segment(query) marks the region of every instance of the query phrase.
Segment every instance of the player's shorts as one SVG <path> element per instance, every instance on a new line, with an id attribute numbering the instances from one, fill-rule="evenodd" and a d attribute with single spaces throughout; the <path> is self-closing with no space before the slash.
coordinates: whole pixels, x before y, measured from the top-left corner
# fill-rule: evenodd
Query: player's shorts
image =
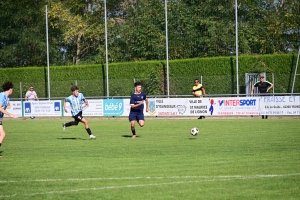
<path id="1" fill-rule="evenodd" d="M 81 122 L 83 118 L 82 113 L 82 111 L 80 111 L 77 115 L 73 116 L 72 116 L 75 120 L 76 121 Z"/>
<path id="2" fill-rule="evenodd" d="M 144 114 L 140 112 L 136 113 L 133 112 L 129 114 L 129 119 L 130 123 L 131 121 L 135 121 L 144 120 Z"/>

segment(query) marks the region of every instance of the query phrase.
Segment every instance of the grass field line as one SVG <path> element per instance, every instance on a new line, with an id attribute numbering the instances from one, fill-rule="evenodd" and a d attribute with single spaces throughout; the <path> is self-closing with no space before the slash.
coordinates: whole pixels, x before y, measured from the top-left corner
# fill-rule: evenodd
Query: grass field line
<path id="1" fill-rule="evenodd" d="M 12 194 L 0 195 L 0 198 L 10 198 L 18 196 L 26 196 L 43 195 L 54 194 L 71 193 L 85 191 L 93 191 L 109 189 L 113 189 L 132 188 L 138 187 L 161 186 L 165 185 L 186 184 L 193 183 L 208 182 L 221 181 L 244 180 L 250 179 L 269 178 L 283 177 L 294 176 L 299 176 L 300 173 L 294 173 L 290 174 L 275 174 L 257 175 L 253 175 L 245 176 L 241 175 L 225 176 L 180 176 L 158 177 L 134 177 L 112 178 L 89 178 L 79 179 L 75 178 L 67 179 L 46 179 L 34 180 L 37 181 L 52 181 L 56 180 L 75 181 L 98 180 L 113 180 L 136 179 L 186 179 L 201 178 L 204 180 L 192 180 L 182 181 L 168 182 L 156 183 L 142 184 L 115 186 L 106 186 L 95 188 L 83 188 L 68 190 L 63 190 L 49 191 L 34 193 Z M 25 182 L 23 181 L 14 181 L 17 182 Z M 2 183 L 5 181 L 1 181 Z"/>
<path id="2" fill-rule="evenodd" d="M 300 173 L 294 173 L 290 174 L 270 174 L 262 175 L 264 174 L 256 175 L 230 175 L 210 176 L 168 176 L 162 177 L 164 176 L 158 177 L 152 177 L 148 176 L 144 177 L 117 177 L 97 178 L 77 178 L 57 179 L 50 179 L 22 180 L 0 180 L 0 183 L 9 183 L 30 182 L 46 182 L 67 181 L 89 181 L 110 180 L 126 180 L 147 179 L 196 179 L 201 178 L 206 179 L 215 178 L 213 179 L 224 178 L 234 178 L 243 179 L 258 178 L 262 178 L 292 176 L 299 176 L 300 174 Z"/>

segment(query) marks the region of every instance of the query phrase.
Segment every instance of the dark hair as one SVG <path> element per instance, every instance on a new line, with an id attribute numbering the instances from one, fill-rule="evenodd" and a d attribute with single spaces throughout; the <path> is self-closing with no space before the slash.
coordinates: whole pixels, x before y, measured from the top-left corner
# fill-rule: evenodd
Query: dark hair
<path id="1" fill-rule="evenodd" d="M 13 88 L 13 86 L 12 82 L 7 82 L 2 85 L 3 91 L 7 91 L 12 88 Z"/>
<path id="2" fill-rule="evenodd" d="M 141 86 L 142 85 L 141 82 L 135 82 L 134 85 L 134 87 Z"/>
<path id="3" fill-rule="evenodd" d="M 79 88 L 75 85 L 71 87 L 71 90 L 72 92 L 76 90 L 79 90 Z"/>

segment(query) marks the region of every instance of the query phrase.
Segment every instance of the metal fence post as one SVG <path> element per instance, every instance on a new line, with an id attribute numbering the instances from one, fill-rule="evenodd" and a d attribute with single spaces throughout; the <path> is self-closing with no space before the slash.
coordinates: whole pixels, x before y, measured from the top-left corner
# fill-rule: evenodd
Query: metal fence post
<path id="1" fill-rule="evenodd" d="M 20 100 L 22 100 L 22 82 L 20 82 Z"/>
<path id="2" fill-rule="evenodd" d="M 274 83 L 275 79 L 274 77 L 274 73 L 272 73 L 272 83 L 274 84 L 273 88 L 272 87 L 273 95 L 274 97 L 274 88 L 275 84 Z"/>

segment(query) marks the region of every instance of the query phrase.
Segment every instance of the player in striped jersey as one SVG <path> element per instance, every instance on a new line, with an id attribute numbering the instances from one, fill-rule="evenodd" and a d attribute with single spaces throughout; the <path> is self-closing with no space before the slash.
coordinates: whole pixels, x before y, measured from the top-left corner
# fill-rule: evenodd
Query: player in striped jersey
<path id="1" fill-rule="evenodd" d="M 67 127 L 75 125 L 77 126 L 79 122 L 80 122 L 84 123 L 85 127 L 85 128 L 91 139 L 95 139 L 97 137 L 93 135 L 89 127 L 88 122 L 82 115 L 82 104 L 85 103 L 87 107 L 89 105 L 87 100 L 82 93 L 79 93 L 79 89 L 77 86 L 73 86 L 71 87 L 72 95 L 64 99 L 64 109 L 67 114 L 68 110 L 66 106 L 66 103 L 69 102 L 70 104 L 71 112 L 72 116 L 74 119 L 75 120 L 67 123 L 63 123 L 63 128 L 64 132 L 66 128 Z"/>

